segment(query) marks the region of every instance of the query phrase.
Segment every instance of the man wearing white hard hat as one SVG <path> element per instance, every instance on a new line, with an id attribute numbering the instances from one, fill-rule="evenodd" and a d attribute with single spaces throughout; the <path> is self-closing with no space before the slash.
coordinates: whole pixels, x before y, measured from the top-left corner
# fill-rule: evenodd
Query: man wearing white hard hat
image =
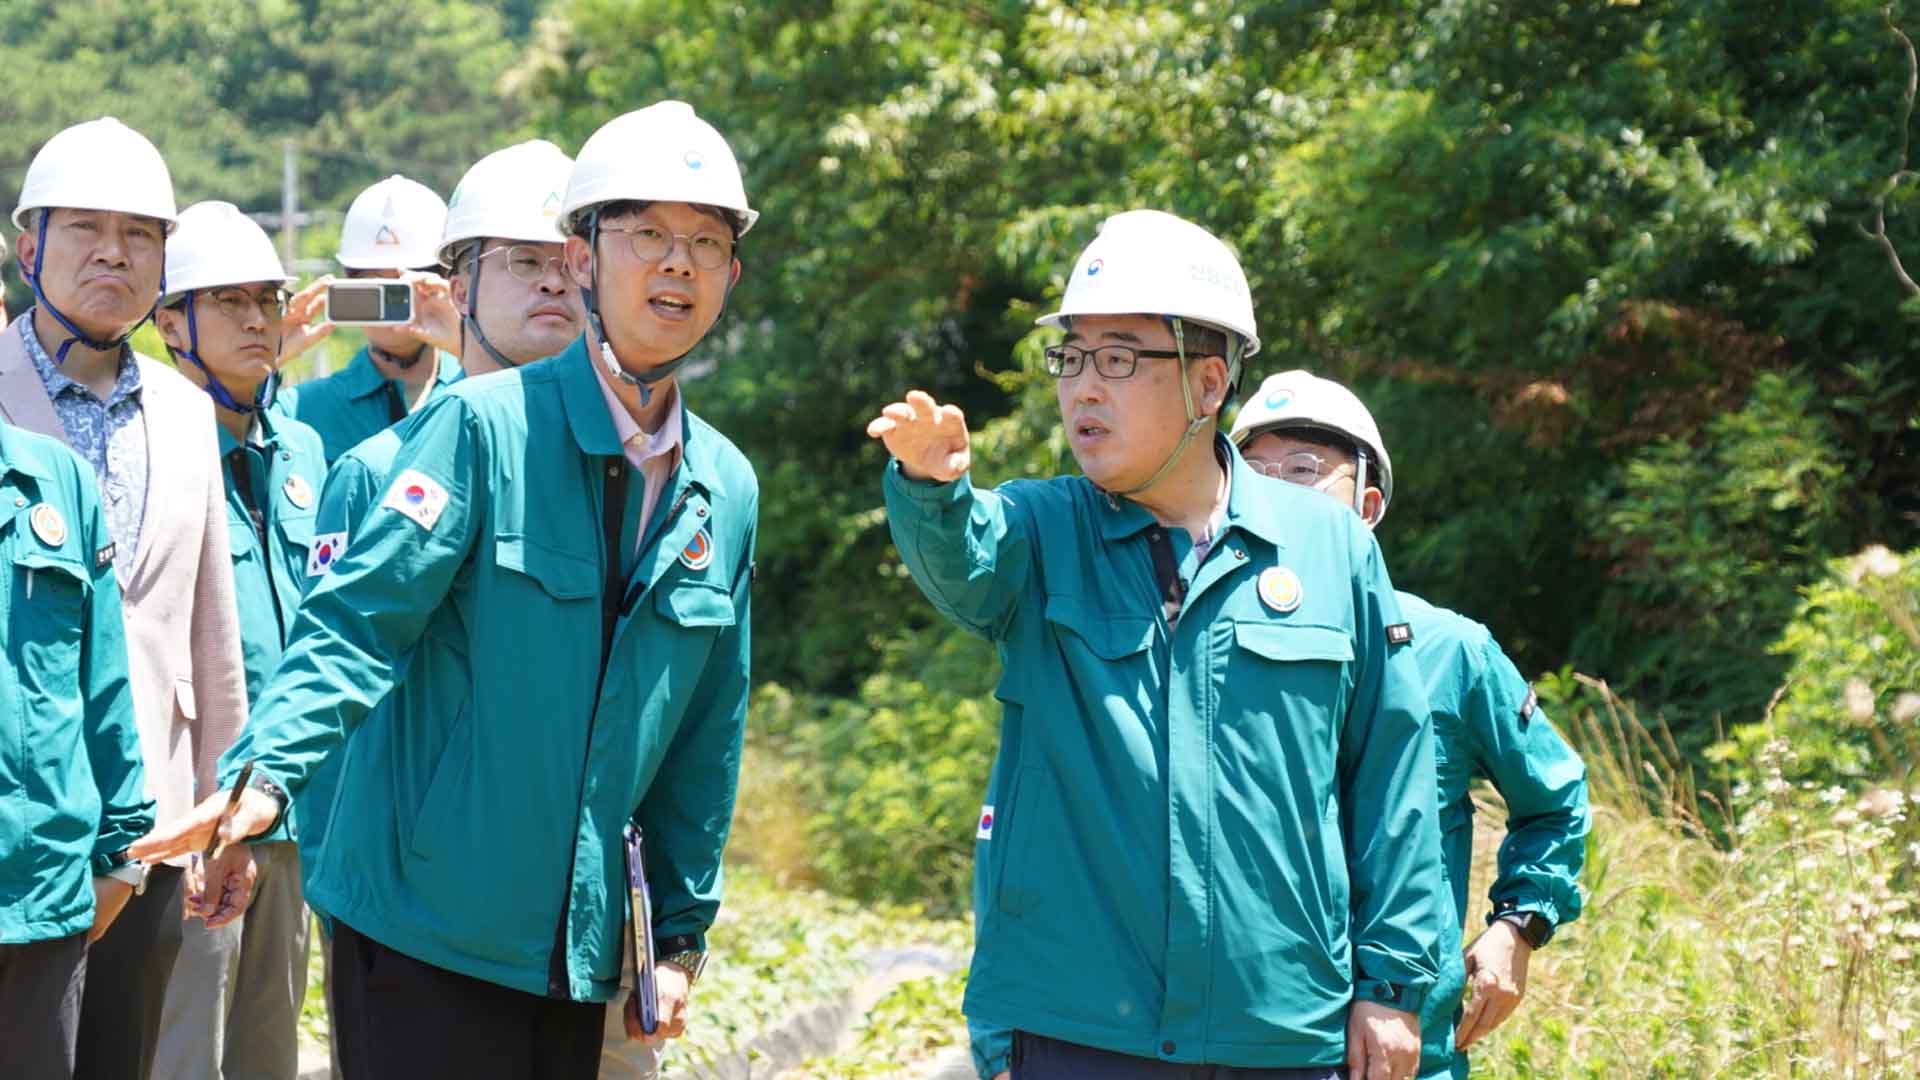
<path id="1" fill-rule="evenodd" d="M 283 650 L 302 592 L 314 537 L 314 515 L 326 468 L 321 440 L 312 427 L 269 409 L 287 329 L 289 276 L 283 268 L 270 237 L 232 203 L 207 201 L 184 209 L 167 251 L 168 292 L 155 321 L 180 370 L 213 400 L 221 454 L 247 690 L 256 699 Z M 258 877 L 243 922 L 210 886 L 195 907 L 205 922 L 191 921 L 170 988 L 154 1070 L 154 1080 L 238 1079 L 290 1077 L 297 1071 L 297 1023 L 306 985 L 307 923 L 291 817 L 277 837 L 250 846 Z M 244 754 L 245 732 L 228 753 Z"/>
<path id="2" fill-rule="evenodd" d="M 285 388 L 276 407 L 312 426 L 323 438 L 329 461 L 421 407 L 431 397 L 461 377 L 458 358 L 434 347 L 425 320 L 428 301 L 423 297 L 419 274 L 435 272 L 448 206 L 430 188 L 397 174 L 364 189 L 351 203 L 344 219 L 336 257 L 349 279 L 413 279 L 415 322 L 398 326 L 366 326 L 367 343 L 342 370 L 324 378 Z"/>
<path id="3" fill-rule="evenodd" d="M 893 542 L 924 593 L 947 618 L 996 643 L 1003 667 L 1001 742 L 976 838 L 976 942 L 964 1007 L 975 1031 L 1013 1033 L 983 1071 L 1038 1078 L 1214 1076 L 1242 1080 L 1404 1080 L 1418 1063 L 1417 1012 L 1438 978 L 1437 931 L 1443 897 L 1426 699 L 1377 545 L 1351 513 L 1255 473 L 1218 431 L 1218 417 L 1258 340 L 1246 278 L 1230 249 L 1200 227 L 1163 212 L 1135 210 L 1109 218 L 1074 266 L 1059 310 L 1039 320 L 1067 336 L 1046 352 L 1068 440 L 1084 475 L 974 489 L 965 416 L 916 389 L 868 424 L 892 456 L 883 484 Z"/>
<path id="4" fill-rule="evenodd" d="M 126 339 L 154 310 L 164 291 L 165 243 L 176 216 L 170 175 L 151 142 L 110 117 L 67 128 L 46 142 L 31 163 L 12 220 L 21 231 L 14 247 L 36 300 L 0 337 L 0 413 L 10 423 L 63 440 L 91 465 L 103 492 L 113 563 L 122 594 L 131 678 L 148 788 L 164 821 L 212 790 L 215 763 L 246 718 L 245 687 L 212 406 L 205 395 L 169 365 L 134 353 Z M 90 949 L 76 1076 L 145 1076 L 151 1063 L 169 973 L 180 945 L 183 854 L 141 876 L 138 864 L 127 867 L 135 892 L 112 933 Z"/>
<path id="5" fill-rule="evenodd" d="M 563 266 L 564 238 L 557 223 L 573 161 L 549 141 L 533 140 L 491 153 L 471 167 L 454 190 L 438 257 L 449 270 L 451 301 L 461 314 L 456 344 L 462 370 L 468 379 L 523 365 L 559 352 L 580 334 L 582 320 L 577 291 Z M 365 515 L 377 503 L 401 441 L 404 422 L 386 429 L 333 459 L 315 521 L 327 560 L 354 535 Z M 313 809 L 303 820 L 300 842 L 311 862 L 325 835 L 320 807 L 329 806 L 338 771 L 337 759 L 318 768 L 297 803 Z M 309 584 L 324 572 L 325 562 L 316 562 Z M 330 973 L 327 998 L 332 1001 Z"/>
<path id="6" fill-rule="evenodd" d="M 1524 994 L 1530 954 L 1581 912 L 1578 882 L 1590 820 L 1583 764 L 1538 706 L 1537 697 L 1483 625 L 1404 591 L 1397 594 L 1428 689 L 1436 740 L 1440 821 L 1450 893 L 1443 945 L 1443 977 L 1423 1009 L 1422 1078 L 1467 1077 L 1467 1048 L 1508 1019 Z M 1270 376 L 1238 411 L 1231 436 L 1253 468 L 1350 505 L 1371 528 L 1380 524 L 1394 493 L 1392 462 L 1376 422 L 1359 398 L 1341 384 L 1297 370 Z M 1473 843 L 1471 781 L 1489 778 L 1509 809 L 1486 929 L 1461 953 Z M 1458 1008 L 1469 979 L 1473 994 L 1463 1013 Z"/>
<path id="7" fill-rule="evenodd" d="M 682 102 L 667 102 L 609 121 L 580 150 L 562 206 L 570 276 L 601 305 L 589 331 L 556 357 L 461 383 L 406 423 L 383 495 L 305 600 L 296 636 L 261 701 L 250 741 L 259 774 L 297 795 L 351 731 L 324 843 L 306 881 L 313 904 L 332 918 L 336 1030 L 348 1076 L 595 1077 L 600 1067 L 606 1002 L 617 997 L 631 896 L 647 896 L 657 1023 L 629 1001 L 630 1030 L 654 1042 L 680 1035 L 721 892 L 721 854 L 732 813 L 748 688 L 750 589 L 759 490 L 750 465 L 725 438 L 685 408 L 671 370 L 714 324 L 739 269 L 734 247 L 755 219 L 726 141 Z M 285 801 L 248 791 L 226 826 L 216 798 L 134 846 L 136 854 L 164 854 L 266 831 Z"/>

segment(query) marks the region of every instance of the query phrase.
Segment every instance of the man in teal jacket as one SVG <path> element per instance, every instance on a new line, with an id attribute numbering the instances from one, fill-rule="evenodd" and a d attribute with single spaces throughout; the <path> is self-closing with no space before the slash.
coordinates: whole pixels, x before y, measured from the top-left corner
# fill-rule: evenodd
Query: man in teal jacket
<path id="1" fill-rule="evenodd" d="M 1188 1077 L 1202 1064 L 1217 1078 L 1406 1078 L 1418 1062 L 1417 1014 L 1438 977 L 1437 935 L 1446 903 L 1434 809 L 1433 746 L 1424 691 L 1377 545 L 1352 514 L 1253 472 L 1214 427 L 1244 357 L 1258 347 L 1249 295 L 1237 260 L 1214 236 L 1171 215 L 1139 210 L 1110 218 L 1076 264 L 1060 311 L 1042 321 L 1067 329 L 1067 343 L 1047 350 L 1068 438 L 1085 476 L 977 490 L 968 482 L 969 440 L 960 411 L 915 390 L 868 425 L 894 455 L 884 485 L 893 540 L 921 588 L 943 614 L 1000 646 L 1002 743 L 978 831 L 982 903 L 965 1006 L 970 1022 L 1013 1030 L 1013 1066 L 1021 1077 Z"/>
<path id="2" fill-rule="evenodd" d="M 1527 683 L 1482 625 L 1402 591 L 1398 596 L 1426 682 L 1435 731 L 1441 830 L 1452 909 L 1445 927 L 1443 979 L 1423 1011 L 1423 1077 L 1467 1076 L 1467 1048 L 1509 1018 L 1524 994 L 1529 954 L 1582 911 L 1578 883 L 1590 822 L 1584 765 L 1548 719 Z M 1393 492 L 1392 462 L 1372 415 L 1345 386 L 1298 370 L 1270 376 L 1237 414 L 1232 436 L 1251 464 L 1273 476 L 1322 491 L 1354 509 L 1369 526 L 1378 526 Z M 1489 898 L 1488 928 L 1462 953 L 1460 928 L 1465 916 L 1473 842 L 1471 781 L 1489 778 L 1507 805 L 1507 825 Z M 1474 992 L 1462 1016 L 1458 1007 L 1468 978 Z"/>
<path id="3" fill-rule="evenodd" d="M 298 608 L 314 535 L 315 508 L 325 469 L 321 440 L 310 426 L 268 410 L 286 331 L 288 276 L 268 235 L 230 202 L 202 202 L 184 210 L 167 250 L 168 294 L 155 321 L 178 368 L 213 399 L 219 442 L 248 702 L 256 702 L 282 654 Z M 251 846 L 258 877 L 243 924 L 229 914 L 210 914 L 200 929 L 190 922 L 170 983 L 153 1070 L 154 1080 L 218 1076 L 233 1080 L 294 1075 L 298 1060 L 297 1027 L 306 989 L 309 924 L 301 886 L 301 869 L 291 813 L 274 839 Z M 212 897 L 201 897 L 203 911 L 213 911 Z"/>
<path id="4" fill-rule="evenodd" d="M 0 731 L 0 844 L 0 1052 L 13 1076 L 70 1077 L 73 1072 L 87 944 L 106 933 L 142 876 L 126 850 L 154 822 L 134 719 L 114 554 L 93 476 L 62 444 L 0 422 L 0 612 L 0 697 L 9 710 Z"/>
<path id="5" fill-rule="evenodd" d="M 750 466 L 729 441 L 686 410 L 669 375 L 717 319 L 739 267 L 733 243 L 754 221 L 726 142 L 682 103 L 666 103 L 612 120 L 584 146 L 566 192 L 568 272 L 590 297 L 589 333 L 556 358 L 459 385 L 410 420 L 380 500 L 300 609 L 292 642 L 254 717 L 255 782 L 222 834 L 231 840 L 264 832 L 318 764 L 345 741 L 345 756 L 310 894 L 334 922 L 334 977 L 342 1065 L 349 1076 L 593 1077 L 599 1066 L 604 1005 L 617 991 L 627 901 L 622 829 L 631 823 L 644 833 L 660 1020 L 650 1039 L 679 1035 L 720 896 L 720 856 L 731 817 L 748 687 L 749 591 L 759 491 Z M 217 797 L 135 849 L 172 852 L 206 842 L 223 814 Z"/>

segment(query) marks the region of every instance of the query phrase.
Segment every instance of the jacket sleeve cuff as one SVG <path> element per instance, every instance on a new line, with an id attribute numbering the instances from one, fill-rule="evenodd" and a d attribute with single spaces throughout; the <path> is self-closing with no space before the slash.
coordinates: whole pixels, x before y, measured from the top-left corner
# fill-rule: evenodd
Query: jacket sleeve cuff
<path id="1" fill-rule="evenodd" d="M 1490 926 L 1503 915 L 1531 913 L 1541 915 L 1557 930 L 1561 924 L 1558 906 L 1551 900 L 1530 891 L 1510 891 L 1504 893 L 1496 887 L 1489 895 L 1492 905 L 1486 917 L 1486 924 Z"/>
<path id="2" fill-rule="evenodd" d="M 963 474 L 954 480 L 944 482 L 914 479 L 906 475 L 897 459 L 889 459 L 884 476 L 884 485 L 889 491 L 931 508 L 955 502 L 971 488 L 968 474 Z"/>
<path id="3" fill-rule="evenodd" d="M 90 860 L 92 875 L 96 877 L 105 876 L 128 863 L 123 851 L 115 853 L 103 853 L 93 855 Z"/>
<path id="4" fill-rule="evenodd" d="M 980 1080 L 990 1080 L 1004 1072 L 1011 1072 L 1011 1046 L 1009 1041 L 993 1053 L 983 1053 L 981 1048 L 976 1045 L 973 1050 L 973 1057 L 976 1073 Z"/>
<path id="5" fill-rule="evenodd" d="M 1423 1009 L 1427 993 L 1427 987 L 1363 978 L 1357 980 L 1354 987 L 1355 1001 L 1369 1001 L 1403 1011 L 1419 1014 Z"/>

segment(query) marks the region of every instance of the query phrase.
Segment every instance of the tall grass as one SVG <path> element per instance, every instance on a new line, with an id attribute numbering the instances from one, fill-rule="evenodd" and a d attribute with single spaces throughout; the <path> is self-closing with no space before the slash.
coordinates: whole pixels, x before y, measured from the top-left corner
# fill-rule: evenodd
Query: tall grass
<path id="1" fill-rule="evenodd" d="M 1474 1052 L 1475 1077 L 1656 1077 L 1853 1078 L 1920 1077 L 1920 931 L 1910 895 L 1920 857 L 1910 796 L 1894 787 L 1854 792 L 1789 783 L 1783 776 L 1794 752 L 1782 739 L 1767 744 L 1758 781 L 1703 787 L 1664 723 L 1646 723 L 1600 681 L 1581 678 L 1603 703 L 1573 718 L 1569 733 L 1587 761 L 1596 815 L 1583 882 L 1588 898 L 1585 915 L 1534 956 L 1529 994 L 1518 1015 Z M 1505 813 L 1489 791 L 1473 894 L 1483 897 Z M 1476 927 L 1484 916 L 1483 899 L 1469 921 Z"/>

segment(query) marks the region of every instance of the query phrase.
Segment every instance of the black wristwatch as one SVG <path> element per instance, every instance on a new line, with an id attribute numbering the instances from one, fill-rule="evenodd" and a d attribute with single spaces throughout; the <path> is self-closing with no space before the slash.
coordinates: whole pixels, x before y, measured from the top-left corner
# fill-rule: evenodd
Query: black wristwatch
<path id="1" fill-rule="evenodd" d="M 1553 935 L 1554 929 L 1552 922 L 1538 912 L 1517 910 L 1517 901 L 1508 900 L 1497 903 L 1492 919 L 1512 924 L 1530 947 L 1537 949 L 1546 944 Z"/>
<path id="2" fill-rule="evenodd" d="M 248 779 L 247 787 L 267 795 L 276 801 L 279 811 L 273 822 L 269 824 L 267 831 L 272 831 L 284 818 L 290 799 L 285 789 L 256 769 Z"/>

